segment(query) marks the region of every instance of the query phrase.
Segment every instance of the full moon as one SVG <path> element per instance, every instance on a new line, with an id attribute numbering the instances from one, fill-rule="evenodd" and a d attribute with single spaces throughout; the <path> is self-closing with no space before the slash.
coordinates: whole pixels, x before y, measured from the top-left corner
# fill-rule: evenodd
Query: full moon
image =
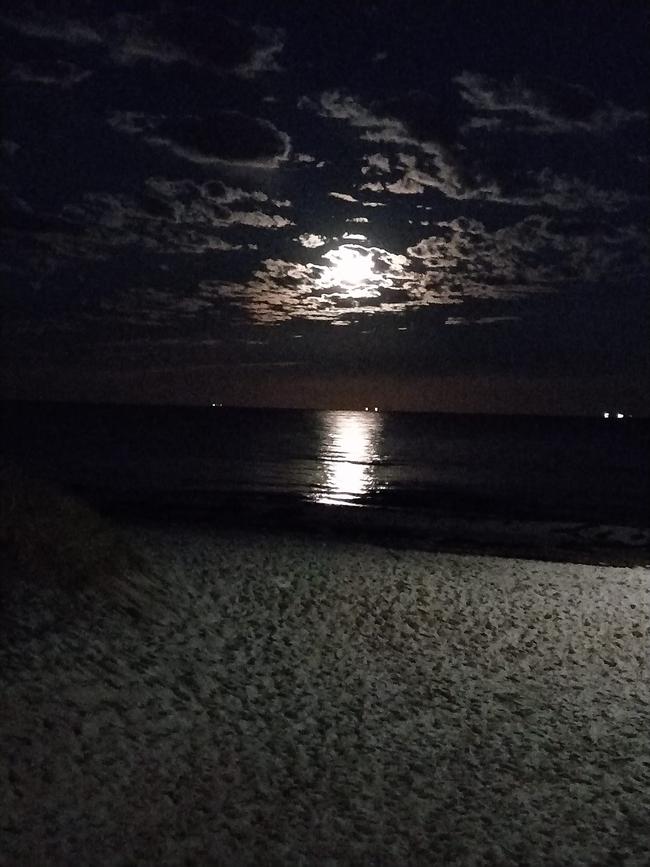
<path id="1" fill-rule="evenodd" d="M 328 283 L 332 285 L 337 284 L 347 287 L 357 287 L 374 276 L 372 257 L 370 254 L 361 252 L 357 249 L 347 246 L 342 246 L 337 249 L 325 254 L 324 258 L 328 258 L 331 263 L 330 267 L 326 269 L 326 278 Z"/>

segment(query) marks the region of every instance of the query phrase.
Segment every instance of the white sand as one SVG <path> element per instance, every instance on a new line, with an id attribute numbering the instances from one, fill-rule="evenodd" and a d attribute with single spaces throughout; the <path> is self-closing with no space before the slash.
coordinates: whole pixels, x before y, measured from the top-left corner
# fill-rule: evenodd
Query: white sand
<path id="1" fill-rule="evenodd" d="M 217 537 L 200 530 L 133 530 L 150 554 L 162 596 L 149 618 L 137 623 L 105 603 L 87 601 L 50 625 L 57 602 L 40 600 L 0 644 L 0 743 L 4 761 L 0 785 L 0 865 L 208 864 L 649 865 L 650 857 L 650 569 L 618 568 L 388 550 L 368 546 L 254 534 Z"/>

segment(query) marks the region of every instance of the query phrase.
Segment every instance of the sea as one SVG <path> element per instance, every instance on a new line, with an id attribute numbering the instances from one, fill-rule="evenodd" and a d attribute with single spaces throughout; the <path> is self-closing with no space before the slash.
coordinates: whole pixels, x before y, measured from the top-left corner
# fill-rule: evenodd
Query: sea
<path id="1" fill-rule="evenodd" d="M 373 514 L 539 521 L 568 521 L 650 528 L 650 419 L 589 418 L 440 414 L 369 411 L 318 411 L 208 407 L 138 406 L 15 402 L 2 404 L 2 442 L 6 461 L 28 475 L 58 483 L 100 504 L 181 514 L 239 513 L 254 505 L 258 512 L 278 510 L 286 515 L 317 507 L 330 514 Z"/>

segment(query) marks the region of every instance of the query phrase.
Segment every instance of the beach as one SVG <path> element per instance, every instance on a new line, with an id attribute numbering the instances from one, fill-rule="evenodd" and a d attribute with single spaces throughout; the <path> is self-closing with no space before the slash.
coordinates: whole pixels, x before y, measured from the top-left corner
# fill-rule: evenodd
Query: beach
<path id="1" fill-rule="evenodd" d="M 255 864 L 648 865 L 650 855 L 650 569 L 396 548 L 301 532 L 220 531 L 197 525 L 132 522 L 124 531 L 148 564 L 129 597 L 90 589 L 70 599 L 53 584 L 39 586 L 17 577 L 6 589 L 0 649 L 0 739 L 3 754 L 0 865 Z"/>

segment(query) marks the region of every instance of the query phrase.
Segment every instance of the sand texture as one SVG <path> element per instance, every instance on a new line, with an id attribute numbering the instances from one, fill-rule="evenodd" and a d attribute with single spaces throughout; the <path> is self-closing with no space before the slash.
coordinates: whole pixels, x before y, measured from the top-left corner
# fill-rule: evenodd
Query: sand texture
<path id="1" fill-rule="evenodd" d="M 203 529 L 139 527 L 131 533 L 149 558 L 159 593 L 142 604 L 145 616 L 138 620 L 98 595 L 85 594 L 74 603 L 55 590 L 37 592 L 17 582 L 7 597 L 0 648 L 0 865 L 350 865 L 650 865 L 650 570 L 382 549 L 374 546 L 258 533 L 212 534 Z"/>

